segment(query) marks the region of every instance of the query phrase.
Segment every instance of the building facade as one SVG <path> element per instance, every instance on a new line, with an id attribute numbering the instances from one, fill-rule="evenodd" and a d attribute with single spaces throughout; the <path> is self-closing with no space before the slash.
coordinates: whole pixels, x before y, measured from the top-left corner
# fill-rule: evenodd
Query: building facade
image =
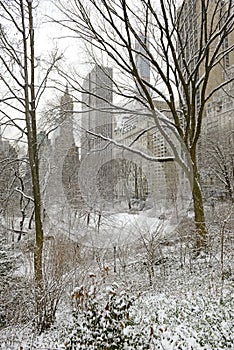
<path id="1" fill-rule="evenodd" d="M 202 62 L 197 61 L 202 57 L 201 52 L 205 50 L 206 44 L 212 37 L 212 43 L 209 48 L 211 57 L 216 48 L 217 43 L 220 38 L 218 34 L 215 40 L 215 33 L 219 31 L 222 27 L 223 21 L 230 20 L 234 9 L 234 5 L 230 3 L 230 0 L 226 1 L 216 0 L 207 1 L 193 0 L 184 0 L 177 12 L 178 22 L 178 31 L 177 48 L 179 63 L 181 68 L 184 72 L 185 79 L 190 77 L 191 80 L 193 70 L 199 63 L 199 71 L 195 81 L 199 81 L 203 75 L 205 70 L 206 61 L 204 57 Z M 219 51 L 222 58 L 219 63 L 215 65 L 211 72 L 207 86 L 206 92 L 206 96 L 226 79 L 227 69 L 234 64 L 234 60 L 233 49 L 228 51 L 223 56 L 222 51 L 234 46 L 234 33 L 231 29 L 229 35 L 225 37 Z M 198 89 L 196 96 L 196 106 L 200 107 L 200 95 L 201 91 Z M 205 27 L 204 22 L 207 18 L 207 31 L 205 34 Z M 203 16 L 205 12 L 207 16 Z"/>
<path id="2" fill-rule="evenodd" d="M 226 69 L 226 77 L 227 81 L 229 81 L 227 85 L 217 93 L 216 97 L 211 100 L 207 105 L 206 110 L 206 117 L 204 125 L 204 135 L 206 139 L 213 139 L 215 134 L 215 138 L 221 140 L 225 138 L 228 143 L 234 147 L 234 65 Z"/>
<path id="3" fill-rule="evenodd" d="M 131 167 L 122 171 L 121 176 L 125 175 L 125 179 L 122 178 L 117 188 L 117 196 L 126 196 L 126 190 L 130 194 L 132 199 L 137 199 L 144 200 L 147 198 L 160 210 L 164 209 L 171 206 L 171 202 L 176 200 L 178 194 L 179 182 L 179 177 L 178 170 L 175 166 L 174 162 L 158 162 L 148 161 L 130 151 L 126 152 L 120 148 L 115 150 L 115 157 L 121 159 L 121 157 L 129 160 Z M 151 156 L 160 158 L 173 156 L 173 152 L 163 136 L 156 126 L 152 118 L 143 115 L 134 114 L 123 118 L 122 123 L 115 130 L 114 137 L 119 143 L 133 148 Z M 161 101 L 155 101 L 155 105 L 158 110 L 165 110 L 167 107 L 165 102 Z"/>

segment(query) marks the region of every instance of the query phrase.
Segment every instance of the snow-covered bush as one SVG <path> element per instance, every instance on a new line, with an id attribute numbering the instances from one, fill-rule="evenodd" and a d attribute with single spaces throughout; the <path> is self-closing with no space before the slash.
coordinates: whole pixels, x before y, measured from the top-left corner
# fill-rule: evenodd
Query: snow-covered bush
<path id="1" fill-rule="evenodd" d="M 94 278 L 92 282 L 75 289 L 72 297 L 75 297 L 76 307 L 74 311 L 74 322 L 71 328 L 67 328 L 66 345 L 66 350 L 77 350 L 81 349 L 94 350 L 122 350 L 157 350 L 211 350 L 232 349 L 234 342 L 233 336 L 234 324 L 234 301 L 230 293 L 230 288 L 228 284 L 221 296 L 217 289 L 208 289 L 209 285 L 202 284 L 203 288 L 195 288 L 191 284 L 191 291 L 186 291 L 182 288 L 172 289 L 166 293 L 161 293 L 156 291 L 146 292 L 136 298 L 129 292 L 125 292 L 123 287 L 119 287 L 114 284 L 111 288 L 104 289 L 105 285 L 100 283 Z M 189 290 L 187 284 L 185 289 Z"/>
<path id="2" fill-rule="evenodd" d="M 66 350 L 73 350 L 81 349 L 90 350 L 103 350 L 108 349 L 112 350 L 127 349 L 137 349 L 141 350 L 146 349 L 142 335 L 136 331 L 133 319 L 130 316 L 130 309 L 135 299 L 135 298 L 124 291 L 118 292 L 114 285 L 113 288 L 107 288 L 106 291 L 98 295 L 92 292 L 84 295 L 85 300 L 83 310 L 79 309 L 74 311 L 74 327 L 66 341 Z"/>

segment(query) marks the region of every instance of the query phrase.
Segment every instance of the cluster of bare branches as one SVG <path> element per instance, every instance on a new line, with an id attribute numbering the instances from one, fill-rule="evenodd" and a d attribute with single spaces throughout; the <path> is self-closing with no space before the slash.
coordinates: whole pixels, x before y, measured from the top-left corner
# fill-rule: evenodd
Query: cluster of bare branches
<path id="1" fill-rule="evenodd" d="M 205 245 L 207 233 L 202 193 L 201 189 L 197 155 L 203 120 L 205 116 L 205 108 L 207 101 L 211 99 L 219 89 L 223 88 L 229 81 L 221 80 L 212 85 L 213 77 L 225 70 L 225 65 L 233 49 L 233 41 L 229 40 L 233 34 L 233 1 L 217 1 L 216 3 L 200 1 L 183 2 L 179 8 L 176 1 L 161 1 L 157 4 L 149 0 L 144 0 L 132 3 L 125 1 L 75 1 L 65 6 L 62 0 L 55 3 L 61 14 L 61 18 L 52 18 L 56 22 L 69 30 L 74 39 L 83 39 L 94 63 L 100 65 L 114 67 L 117 73 L 113 81 L 113 93 L 121 100 L 135 101 L 143 108 L 147 110 L 156 126 L 171 147 L 183 168 L 183 163 L 178 155 L 178 151 L 164 127 L 165 116 L 156 108 L 155 99 L 159 98 L 165 101 L 168 110 L 171 116 L 171 127 L 184 145 L 190 158 L 189 169 L 184 169 L 192 175 L 191 188 L 193 196 L 197 242 L 197 248 Z M 65 73 L 64 75 L 74 90 L 88 94 L 90 93 L 75 77 Z M 138 60 L 150 68 L 151 78 L 143 75 Z M 109 101 L 109 108 L 123 110 L 118 104 Z M 98 99 L 103 98 L 96 93 Z M 96 137 L 103 137 L 97 133 Z M 89 104 L 89 108 L 95 107 Z"/>

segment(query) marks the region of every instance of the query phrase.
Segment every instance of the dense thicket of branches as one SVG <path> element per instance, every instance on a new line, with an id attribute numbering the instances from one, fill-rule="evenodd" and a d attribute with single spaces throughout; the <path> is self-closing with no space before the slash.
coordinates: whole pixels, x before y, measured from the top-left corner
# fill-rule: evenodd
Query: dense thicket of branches
<path id="1" fill-rule="evenodd" d="M 176 0 L 162 0 L 158 1 L 144 0 L 133 2 L 122 0 L 104 0 L 70 1 L 68 5 L 61 0 L 55 3 L 60 10 L 61 18 L 52 19 L 70 30 L 73 37 L 79 39 L 83 39 L 92 57 L 93 62 L 100 65 L 108 65 L 115 68 L 117 79 L 113 78 L 113 88 L 115 96 L 135 101 L 150 113 L 152 120 L 175 152 L 170 136 L 163 126 L 163 116 L 157 108 L 154 101 L 159 98 L 164 100 L 171 115 L 172 122 L 170 126 L 185 146 L 191 161 L 189 171 L 192 178 L 191 185 L 192 189 L 197 237 L 197 248 L 205 246 L 207 233 L 198 165 L 198 148 L 206 104 L 227 81 L 214 78 L 224 76 L 230 53 L 233 49 L 233 41 L 229 40 L 233 34 L 233 1 L 205 1 L 201 0 L 193 1 L 184 1 L 179 8 Z M 139 67 L 139 59 L 151 68 L 151 79 L 146 78 Z M 77 84 L 77 79 L 70 75 L 69 81 L 76 90 L 84 91 L 84 87 Z M 117 109 L 118 105 L 111 105 L 110 108 Z"/>

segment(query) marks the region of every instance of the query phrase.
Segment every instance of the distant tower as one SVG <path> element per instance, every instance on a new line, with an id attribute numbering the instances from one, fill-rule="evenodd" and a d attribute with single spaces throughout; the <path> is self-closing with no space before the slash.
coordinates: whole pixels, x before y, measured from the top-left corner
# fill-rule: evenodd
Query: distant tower
<path id="1" fill-rule="evenodd" d="M 110 110 L 110 106 L 113 100 L 113 88 L 112 75 L 113 73 L 111 68 L 96 65 L 93 69 L 86 77 L 83 85 L 82 102 L 83 103 L 82 108 L 81 126 L 82 130 L 81 139 L 81 158 L 84 158 L 87 153 L 94 149 L 96 150 L 102 147 L 103 143 L 100 138 L 96 138 L 88 133 L 89 130 L 107 137 L 112 138 L 112 114 Z"/>
<path id="2" fill-rule="evenodd" d="M 60 99 L 59 112 L 59 119 L 58 117 L 59 124 L 54 133 L 53 132 L 53 137 L 52 144 L 58 144 L 58 148 L 62 150 L 68 142 L 72 145 L 74 143 L 73 130 L 73 102 L 72 98 L 69 93 L 68 87 L 67 85 L 64 93 L 61 97 Z"/>
<path id="3" fill-rule="evenodd" d="M 69 93 L 68 86 L 60 100 L 60 106 L 59 127 L 55 130 L 50 147 L 45 148 L 44 158 L 49 160 L 48 166 L 44 166 L 45 189 L 44 190 L 44 207 L 49 211 L 55 204 L 58 211 L 62 209 L 67 201 L 66 190 L 63 185 L 68 182 L 63 171 L 64 169 L 65 160 L 67 161 L 70 150 L 74 146 L 73 125 L 73 100 Z M 70 173 L 66 175 L 70 176 Z"/>
<path id="4" fill-rule="evenodd" d="M 67 84 L 66 87 L 66 88 L 63 96 L 61 97 L 60 102 L 60 110 L 61 116 L 68 117 L 72 117 L 73 113 L 73 102 L 72 98 L 69 93 L 68 86 Z"/>
<path id="5" fill-rule="evenodd" d="M 136 66 L 139 74 L 142 80 L 147 81 L 145 82 L 150 82 L 150 61 L 143 56 L 147 56 L 147 53 L 142 44 L 142 43 L 148 47 L 149 45 L 148 37 L 147 39 L 144 34 L 139 34 L 139 40 L 136 39 L 135 45 L 136 55 L 135 53 Z M 136 85 L 137 89 L 141 91 L 141 89 L 136 82 Z"/>

